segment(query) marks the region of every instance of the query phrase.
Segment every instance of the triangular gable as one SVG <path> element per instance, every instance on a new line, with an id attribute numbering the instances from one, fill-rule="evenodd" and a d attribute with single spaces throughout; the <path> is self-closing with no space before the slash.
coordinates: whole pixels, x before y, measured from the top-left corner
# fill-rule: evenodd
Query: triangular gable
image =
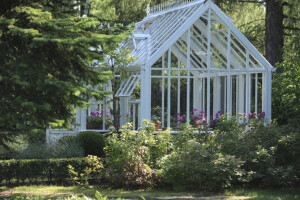
<path id="1" fill-rule="evenodd" d="M 193 11 L 188 18 L 187 17 L 185 22 L 179 25 L 174 29 L 167 29 L 163 31 L 167 33 L 171 33 L 171 34 L 168 38 L 164 38 L 164 42 L 159 46 L 159 49 L 150 51 L 153 53 L 148 57 L 147 64 L 150 66 L 154 64 L 163 53 L 167 51 L 178 39 L 182 36 L 195 21 L 208 9 L 207 3 L 203 4 L 202 4 Z M 152 37 L 151 37 L 150 41 L 151 42 L 152 41 Z"/>
<path id="2" fill-rule="evenodd" d="M 179 29 L 180 29 L 182 25 L 186 23 L 186 19 L 187 20 L 199 10 L 198 8 L 202 6 L 201 2 L 197 2 L 197 4 L 193 3 L 193 6 L 189 6 L 172 12 L 168 12 L 164 14 L 158 15 L 154 18 L 153 16 L 145 21 L 138 23 L 136 28 L 138 32 L 141 26 L 144 28 L 143 33 L 152 35 L 149 40 L 145 39 L 137 45 L 137 47 L 132 50 L 131 55 L 135 57 L 135 61 L 134 61 L 133 65 L 139 65 L 143 64 L 147 62 L 146 58 L 152 57 L 153 55 L 157 54 L 156 52 L 161 49 L 161 48 L 170 37 L 175 34 L 174 32 Z"/>
<path id="3" fill-rule="evenodd" d="M 231 57 L 231 67 L 234 69 L 239 69 L 246 68 L 245 64 L 245 60 L 248 59 L 249 69 L 269 69 L 274 70 L 274 69 L 259 52 L 240 31 L 236 28 L 227 15 L 222 12 L 211 0 L 209 0 L 205 3 L 200 1 L 192 6 L 171 12 L 167 12 L 166 14 L 157 15 L 153 21 L 144 28 L 144 33 L 151 35 L 151 37 L 140 42 L 136 49 L 132 50 L 132 54 L 136 59 L 134 65 L 148 64 L 146 66 L 151 66 L 170 48 L 172 49 L 173 53 L 182 58 L 184 57 L 180 51 L 180 45 L 177 44 L 179 39 L 183 37 L 187 32 L 187 30 L 193 26 L 197 26 L 198 29 L 202 31 L 204 36 L 207 35 L 207 28 L 198 18 L 203 17 L 209 7 L 212 13 L 217 16 L 218 20 L 222 22 L 230 32 L 233 38 L 243 45 L 245 49 L 248 49 L 248 55 L 243 57 L 239 55 L 240 52 L 232 50 Z M 212 56 L 211 68 L 217 68 L 222 65 L 226 67 L 225 58 L 222 63 L 219 62 L 227 55 L 226 43 L 224 47 L 224 41 L 220 41 L 213 35 L 211 36 Z M 196 42 L 191 38 L 193 44 L 195 47 Z M 205 50 L 202 46 L 198 46 L 199 49 Z M 138 26 L 144 26 L 143 21 Z M 206 62 L 204 58 L 202 62 Z"/>

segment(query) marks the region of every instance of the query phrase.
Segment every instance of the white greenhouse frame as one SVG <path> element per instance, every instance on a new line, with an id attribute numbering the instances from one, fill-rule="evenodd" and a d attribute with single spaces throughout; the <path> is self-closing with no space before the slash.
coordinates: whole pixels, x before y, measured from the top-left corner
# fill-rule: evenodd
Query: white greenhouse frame
<path id="1" fill-rule="evenodd" d="M 133 120 L 138 121 L 137 126 L 141 125 L 141 119 L 151 119 L 151 108 L 153 104 L 153 98 L 161 97 L 160 106 L 162 110 L 162 128 L 172 127 L 171 119 L 174 114 L 185 112 L 188 122 L 190 117 L 190 111 L 194 108 L 207 111 L 207 117 L 208 121 L 211 115 L 219 111 L 233 115 L 240 113 L 261 112 L 265 112 L 265 118 L 271 121 L 271 95 L 272 73 L 276 70 L 235 26 L 232 22 L 230 17 L 225 14 L 210 0 L 174 0 L 147 9 L 147 16 L 135 25 L 133 36 L 122 42 L 121 46 L 131 50 L 131 55 L 136 59 L 127 67 L 129 79 L 123 81 L 116 95 L 120 98 L 121 118 L 121 125 Z M 85 130 L 85 116 L 84 111 L 78 111 L 78 122 L 82 122 L 79 130 Z M 132 99 L 131 95 L 138 83 L 140 84 L 140 99 Z M 152 88 L 159 84 L 159 95 L 152 95 Z M 171 102 L 176 103 L 176 110 L 171 110 Z"/>

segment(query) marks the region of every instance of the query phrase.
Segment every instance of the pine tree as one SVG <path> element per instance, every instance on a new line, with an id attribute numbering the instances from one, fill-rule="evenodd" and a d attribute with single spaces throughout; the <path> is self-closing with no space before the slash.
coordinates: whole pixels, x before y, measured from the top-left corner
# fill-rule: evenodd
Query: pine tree
<path id="1" fill-rule="evenodd" d="M 6 142 L 14 140 L 14 135 L 38 129 L 45 129 L 50 123 L 66 127 L 70 124 L 70 120 L 74 112 L 74 107 L 84 106 L 87 99 L 92 96 L 99 98 L 106 94 L 98 88 L 105 82 L 111 78 L 111 73 L 107 68 L 99 66 L 95 60 L 103 61 L 106 55 L 116 48 L 117 44 L 125 37 L 118 28 L 107 31 L 99 28 L 100 23 L 96 18 L 86 17 L 80 17 L 78 9 L 81 6 L 75 3 L 79 1 L 59 0 L 5 0 L 1 2 L 0 13 L 0 106 L 0 145 L 5 146 Z M 102 49 L 98 48 L 101 44 Z"/>

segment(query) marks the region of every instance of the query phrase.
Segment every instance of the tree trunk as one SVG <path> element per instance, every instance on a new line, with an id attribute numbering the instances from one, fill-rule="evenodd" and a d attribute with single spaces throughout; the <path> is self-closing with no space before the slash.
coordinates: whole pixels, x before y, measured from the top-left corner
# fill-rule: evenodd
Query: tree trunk
<path id="1" fill-rule="evenodd" d="M 284 32 L 283 21 L 284 17 L 283 13 L 282 2 L 281 0 L 266 0 L 266 17 L 265 21 L 266 25 L 266 58 L 270 63 L 270 64 L 274 66 L 277 62 L 282 62 L 283 60 L 283 54 L 284 36 Z"/>

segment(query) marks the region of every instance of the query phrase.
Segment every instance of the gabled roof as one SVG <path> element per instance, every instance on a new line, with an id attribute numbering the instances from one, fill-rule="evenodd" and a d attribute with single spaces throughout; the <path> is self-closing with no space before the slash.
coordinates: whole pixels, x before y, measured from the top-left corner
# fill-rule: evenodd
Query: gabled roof
<path id="1" fill-rule="evenodd" d="M 230 67 L 234 69 L 241 69 L 246 68 L 247 59 L 250 69 L 275 70 L 269 63 L 249 41 L 234 25 L 229 17 L 225 14 L 210 0 L 195 0 L 193 1 L 183 1 L 188 3 L 174 7 L 172 3 L 166 4 L 170 6 L 165 10 L 158 7 L 154 13 L 150 14 L 141 21 L 136 24 L 135 31 L 132 38 L 122 44 L 127 48 L 132 49 L 131 54 L 135 59 L 133 66 L 140 66 L 144 65 L 151 66 L 169 49 L 171 48 L 173 54 L 183 63 L 187 59 L 185 41 L 187 30 L 191 29 L 195 33 L 191 37 L 191 65 L 195 68 L 199 68 L 207 66 L 205 57 L 195 51 L 201 51 L 205 52 L 207 49 L 207 31 L 208 9 L 212 10 L 209 18 L 212 25 L 221 24 L 224 29 L 214 29 L 211 33 L 211 68 L 226 68 L 226 58 L 228 54 L 227 48 L 228 44 L 228 31 L 231 36 L 231 41 L 232 47 L 230 51 L 231 57 L 230 62 Z"/>

